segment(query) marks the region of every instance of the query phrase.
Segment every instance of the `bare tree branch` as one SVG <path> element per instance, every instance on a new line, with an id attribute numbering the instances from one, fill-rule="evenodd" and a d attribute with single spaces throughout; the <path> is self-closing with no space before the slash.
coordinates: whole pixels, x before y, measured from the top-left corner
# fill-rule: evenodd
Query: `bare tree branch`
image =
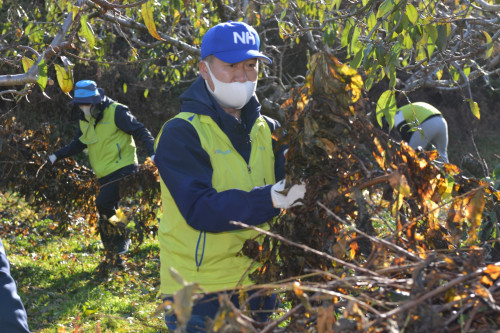
<path id="1" fill-rule="evenodd" d="M 39 71 L 38 67 L 42 61 L 46 61 L 51 58 L 54 54 L 58 53 L 60 49 L 70 47 L 69 43 L 65 43 L 64 39 L 68 32 L 73 22 L 73 13 L 71 12 L 67 14 L 63 24 L 60 30 L 51 43 L 43 53 L 39 55 L 35 62 L 26 73 L 22 74 L 0 76 L 0 86 L 7 86 L 24 85 L 28 83 L 36 83 L 38 78 Z M 37 52 L 33 50 L 35 53 Z"/>

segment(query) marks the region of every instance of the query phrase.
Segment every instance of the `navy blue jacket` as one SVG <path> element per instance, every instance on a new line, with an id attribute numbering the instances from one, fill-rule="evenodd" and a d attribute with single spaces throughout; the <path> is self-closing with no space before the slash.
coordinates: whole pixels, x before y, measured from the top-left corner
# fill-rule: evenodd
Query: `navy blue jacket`
<path id="1" fill-rule="evenodd" d="M 258 225 L 270 220 L 278 214 L 280 210 L 273 207 L 270 191 L 273 184 L 255 188 L 249 192 L 237 189 L 218 192 L 212 187 L 212 167 L 209 156 L 202 147 L 197 133 L 193 126 L 184 120 L 180 119 L 173 119 L 165 124 L 156 149 L 155 162 L 161 177 L 171 194 L 182 215 L 189 225 L 195 229 L 208 232 L 222 232 L 240 228 L 227 223 L 232 220 L 239 221 L 251 225 Z M 250 131 L 255 121 L 260 115 L 261 106 L 255 96 L 243 107 L 241 114 L 241 123 L 222 109 L 207 89 L 205 82 L 200 76 L 180 97 L 181 105 L 181 112 L 188 112 L 210 116 L 228 137 L 236 150 L 248 163 L 251 149 Z M 275 172 L 276 180 L 281 180 L 284 176 L 284 164 L 283 147 L 275 155 Z M 275 120 L 264 116 L 272 132 L 281 125 Z"/>
<path id="2" fill-rule="evenodd" d="M 10 273 L 10 265 L 0 238 L 0 332 L 19 333 L 25 333 L 29 331 L 26 312 L 22 302 L 17 292 L 16 284 Z"/>
<path id="3" fill-rule="evenodd" d="M 143 143 L 150 157 L 154 154 L 154 139 L 148 129 L 134 117 L 127 107 L 123 105 L 117 105 L 115 112 L 115 123 L 118 128 L 128 134 L 132 135 L 135 141 L 139 141 Z M 82 134 L 79 126 L 77 132 L 72 142 L 54 153 L 59 160 L 82 152 L 87 146 L 79 140 Z M 96 125 L 103 117 L 102 111 L 106 109 L 111 104 L 114 102 L 109 97 L 105 96 L 102 102 L 96 106 L 100 111 L 96 119 Z M 80 119 L 86 121 L 83 112 L 80 110 Z"/>

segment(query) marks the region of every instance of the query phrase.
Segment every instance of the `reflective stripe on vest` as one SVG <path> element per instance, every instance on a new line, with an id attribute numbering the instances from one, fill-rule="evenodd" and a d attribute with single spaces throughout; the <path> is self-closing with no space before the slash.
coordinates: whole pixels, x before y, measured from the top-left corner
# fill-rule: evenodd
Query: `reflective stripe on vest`
<path id="1" fill-rule="evenodd" d="M 90 165 L 99 179 L 121 168 L 129 165 L 138 163 L 136 152 L 136 146 L 133 137 L 119 129 L 115 123 L 115 113 L 118 103 L 111 103 L 103 112 L 103 117 L 96 125 L 95 130 L 98 140 L 95 144 L 87 144 Z M 84 120 L 80 120 L 79 125 L 82 132 L 88 123 Z"/>
<path id="2" fill-rule="evenodd" d="M 201 232 L 190 227 L 182 216 L 164 182 L 161 179 L 163 216 L 159 226 L 160 257 L 161 263 L 161 293 L 171 295 L 182 287 L 172 277 L 169 272 L 169 267 L 174 267 L 187 282 L 198 282 L 204 290 L 210 292 L 249 285 L 253 283 L 247 275 L 258 266 L 250 267 L 253 260 L 243 255 L 237 256 L 246 240 L 256 237 L 258 233 L 252 230 L 239 230 L 217 233 Z M 275 183 L 274 168 L 274 155 L 270 128 L 263 117 L 258 118 L 252 128 L 250 135 L 252 144 L 250 158 L 248 165 L 243 158 L 234 148 L 227 136 L 209 116 L 183 112 L 175 117 L 189 122 L 198 133 L 202 147 L 210 157 L 213 170 L 212 185 L 218 192 L 235 188 L 249 191 L 256 186 L 261 186 Z M 163 132 L 159 132 L 155 146 Z M 262 224 L 261 228 L 268 228 L 267 224 Z"/>

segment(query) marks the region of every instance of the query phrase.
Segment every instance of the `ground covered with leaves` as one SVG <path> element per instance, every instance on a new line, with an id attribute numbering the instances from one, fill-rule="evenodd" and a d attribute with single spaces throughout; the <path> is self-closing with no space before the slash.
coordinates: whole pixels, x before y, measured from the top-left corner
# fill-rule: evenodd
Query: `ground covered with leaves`
<path id="1" fill-rule="evenodd" d="M 18 286 L 18 291 L 27 311 L 29 327 L 31 331 L 40 333 L 67 332 L 79 333 L 88 332 L 167 332 L 162 314 L 156 312 L 159 277 L 159 268 L 158 247 L 154 238 L 147 238 L 141 243 L 134 242 L 129 253 L 126 257 L 126 270 L 109 270 L 106 275 L 99 274 L 96 270 L 103 258 L 103 250 L 99 237 L 92 233 L 88 224 L 81 218 L 74 220 L 65 232 L 61 233 L 56 223 L 49 219 L 41 219 L 38 213 L 18 195 L 3 193 L 0 204 L 3 214 L 0 226 L 0 234 L 11 264 L 11 272 Z"/>
<path id="2" fill-rule="evenodd" d="M 73 159 L 59 160 L 52 166 L 47 157 L 60 146 L 60 142 L 51 143 L 52 126 L 44 125 L 35 130 L 27 129 L 14 118 L 3 117 L 0 129 L 0 174 L 0 235 L 6 248 L 13 276 L 17 283 L 19 292 L 27 311 L 30 328 L 33 332 L 151 332 L 167 331 L 161 315 L 156 312 L 159 277 L 158 247 L 155 239 L 158 222 L 159 192 L 158 173 L 153 163 L 148 159 L 138 167 L 140 171 L 121 180 L 120 189 L 123 199 L 114 220 L 128 229 L 132 242 L 131 250 L 126 256 L 126 270 L 118 270 L 106 264 L 101 242 L 97 232 L 97 216 L 95 201 L 99 186 L 92 170 Z"/>

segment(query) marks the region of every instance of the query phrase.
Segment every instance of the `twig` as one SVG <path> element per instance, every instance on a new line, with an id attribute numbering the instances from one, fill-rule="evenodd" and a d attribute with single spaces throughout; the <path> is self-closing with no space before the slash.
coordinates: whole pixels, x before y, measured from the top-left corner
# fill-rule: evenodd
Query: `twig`
<path id="1" fill-rule="evenodd" d="M 319 293 L 346 299 L 358 304 L 359 306 L 368 310 L 375 314 L 380 316 L 382 314 L 381 313 L 369 305 L 359 300 L 355 297 L 338 292 L 333 291 L 324 289 L 322 288 L 318 288 L 305 286 L 301 286 L 300 289 L 306 291 L 313 291 Z"/>
<path id="2" fill-rule="evenodd" d="M 340 194 L 345 195 L 351 192 L 356 189 L 360 190 L 377 184 L 389 182 L 389 181 L 393 176 L 392 174 L 388 174 L 386 175 L 380 176 L 369 180 L 361 184 L 359 184 L 353 187 L 349 188 Z"/>
<path id="3" fill-rule="evenodd" d="M 395 244 L 389 242 L 383 239 L 371 236 L 360 230 L 350 223 L 344 220 L 334 213 L 324 205 L 321 202 L 317 201 L 318 205 L 326 210 L 328 214 L 336 219 L 340 222 L 346 225 L 350 225 L 356 232 L 368 238 L 372 241 L 390 248 L 397 252 L 406 256 L 416 261 L 422 261 L 422 259 L 416 255 L 402 248 Z"/>
<path id="4" fill-rule="evenodd" d="M 479 310 L 480 309 L 481 301 L 477 299 L 472 310 L 469 314 L 469 318 L 466 323 L 463 330 L 465 332 L 469 332 L 469 329 L 472 323 L 475 318 L 475 316 Z"/>
<path id="5" fill-rule="evenodd" d="M 293 308 L 284 315 L 278 319 L 273 321 L 268 325 L 259 332 L 263 333 L 267 333 L 271 332 L 281 323 L 301 310 L 302 310 L 303 306 L 304 305 L 300 304 Z"/>
<path id="6" fill-rule="evenodd" d="M 298 247 L 307 252 L 311 252 L 320 256 L 326 258 L 344 266 L 352 269 L 356 271 L 360 272 L 374 276 L 378 276 L 378 274 L 370 270 L 352 264 L 332 256 L 326 253 L 317 250 L 302 244 L 297 243 L 287 239 L 277 234 L 275 234 L 266 230 L 240 222 L 236 221 L 230 221 L 230 225 L 231 224 L 245 228 L 249 228 L 277 239 L 281 241 L 290 245 Z"/>
<path id="7" fill-rule="evenodd" d="M 444 200 L 434 208 L 412 219 L 407 221 L 403 226 L 402 229 L 406 228 L 416 221 L 422 220 L 427 215 L 431 214 L 445 206 L 453 202 L 464 198 L 482 189 L 486 189 L 489 185 L 488 184 L 484 184 L 468 191 L 460 195 L 454 197 L 449 200 Z"/>
<path id="8" fill-rule="evenodd" d="M 478 158 L 480 162 L 482 169 L 483 169 L 483 173 L 485 177 L 490 177 L 488 167 L 486 164 L 485 160 L 482 158 L 478 148 L 476 144 L 474 136 L 472 131 L 469 131 L 471 141 L 476 152 Z"/>
<path id="9" fill-rule="evenodd" d="M 373 326 L 379 323 L 383 320 L 385 320 L 405 311 L 409 310 L 411 308 L 415 307 L 430 298 L 441 293 L 442 293 L 463 282 L 476 277 L 482 274 L 487 267 L 483 267 L 470 274 L 464 275 L 457 278 L 435 289 L 430 292 L 425 294 L 411 302 L 407 302 L 399 307 L 383 314 L 378 318 L 371 322 L 366 328 Z"/>
<path id="10" fill-rule="evenodd" d="M 378 270 L 377 269 L 377 273 L 382 274 L 392 273 L 400 271 L 409 270 L 411 270 L 416 268 L 421 264 L 419 263 L 412 263 L 414 264 L 410 264 L 401 266 L 389 267 Z"/>
<path id="11" fill-rule="evenodd" d="M 47 163 L 47 161 L 45 161 L 38 169 L 36 173 L 35 178 L 38 178 L 38 175 L 40 171 Z"/>
<path id="12" fill-rule="evenodd" d="M 469 303 L 462 306 L 454 313 L 453 313 L 451 317 L 446 320 L 444 324 L 445 326 L 445 327 L 450 325 L 453 322 L 460 316 L 469 309 L 473 306 L 473 303 Z M 465 332 L 467 331 L 462 331 Z M 463 300 L 462 301 L 463 303 Z"/>

